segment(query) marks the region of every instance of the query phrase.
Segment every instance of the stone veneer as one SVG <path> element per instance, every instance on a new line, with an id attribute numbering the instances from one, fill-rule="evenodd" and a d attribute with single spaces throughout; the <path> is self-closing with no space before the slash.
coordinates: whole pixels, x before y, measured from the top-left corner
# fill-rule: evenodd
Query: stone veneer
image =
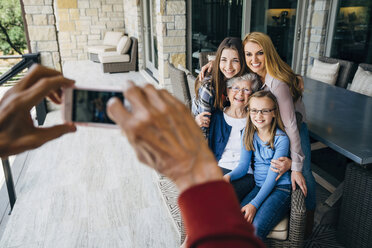
<path id="1" fill-rule="evenodd" d="M 144 48 L 141 26 L 142 28 L 142 16 L 141 5 L 139 0 L 123 0 L 125 30 L 128 35 L 136 37 L 138 40 L 138 59 L 139 69 L 144 69 L 144 53 L 143 46 Z"/>
<path id="2" fill-rule="evenodd" d="M 31 52 L 35 53 L 40 51 L 41 57 L 41 63 L 49 67 L 61 70 L 60 55 L 57 41 L 56 36 L 56 32 L 55 19 L 52 0 L 23 0 L 24 5 L 25 15 L 27 25 L 31 48 Z"/>
<path id="3" fill-rule="evenodd" d="M 87 59 L 87 46 L 101 44 L 106 31 L 124 31 L 124 19 L 123 0 L 23 0 L 25 8 L 25 15 L 28 29 L 32 52 L 41 52 L 41 64 L 60 70 L 61 70 L 61 62 L 69 60 L 82 60 Z"/>
<path id="4" fill-rule="evenodd" d="M 172 88 L 169 76 L 168 67 L 168 61 L 175 65 L 177 67 L 179 64 L 186 68 L 186 1 L 184 0 L 179 1 L 175 0 L 160 0 L 160 10 L 157 14 L 157 33 L 159 57 L 159 79 L 160 85 L 172 92 Z"/>
<path id="5" fill-rule="evenodd" d="M 310 0 L 307 15 L 306 27 L 305 32 L 305 40 L 304 47 L 302 64 L 301 73 L 303 75 L 307 74 L 313 63 L 314 58 L 318 58 L 319 56 L 324 54 L 326 45 L 326 36 L 328 20 L 330 9 L 331 0 Z"/>

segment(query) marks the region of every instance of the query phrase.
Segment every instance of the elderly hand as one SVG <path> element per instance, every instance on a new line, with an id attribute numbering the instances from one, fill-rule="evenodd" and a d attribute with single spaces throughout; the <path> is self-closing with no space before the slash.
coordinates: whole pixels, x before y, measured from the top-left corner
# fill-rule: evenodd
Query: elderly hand
<path id="1" fill-rule="evenodd" d="M 248 221 L 246 222 L 252 223 L 255 216 L 257 210 L 255 206 L 249 203 L 250 204 L 245 205 L 241 210 L 242 213 L 244 213 L 244 218 Z"/>
<path id="2" fill-rule="evenodd" d="M 281 157 L 276 160 L 271 160 L 271 165 L 270 169 L 275 172 L 280 174 L 276 177 L 276 181 L 278 181 L 280 177 L 290 169 L 292 164 L 292 160 L 290 158 L 286 157 Z"/>
<path id="3" fill-rule="evenodd" d="M 209 127 L 210 121 L 210 119 L 211 113 L 207 112 L 203 112 L 201 113 L 196 116 L 195 115 L 195 120 L 199 127 Z"/>
<path id="4" fill-rule="evenodd" d="M 211 73 L 213 65 L 213 61 L 211 61 L 209 62 L 201 68 L 201 70 L 198 77 L 199 77 L 199 81 L 202 82 L 204 79 L 206 73 Z"/>
<path id="5" fill-rule="evenodd" d="M 36 105 L 47 95 L 54 103 L 61 103 L 61 99 L 62 87 L 73 87 L 74 81 L 64 78 L 60 72 L 38 65 L 34 65 L 24 77 L 15 86 L 8 90 L 0 102 L 0 156 L 5 157 L 19 153 L 29 149 L 33 149 L 38 147 L 50 140 L 57 138 L 66 133 L 75 131 L 76 127 L 71 123 L 67 123 L 51 127 L 43 128 L 35 127 L 30 114 L 31 108 Z"/>
<path id="6" fill-rule="evenodd" d="M 193 117 L 190 113 L 186 106 L 174 98 L 165 90 L 157 90 L 151 85 L 147 85 L 143 88 L 132 85 L 124 94 L 125 98 L 131 103 L 131 112 L 124 108 L 123 104 L 116 98 L 110 99 L 107 110 L 110 118 L 116 122 L 121 128 L 134 148 L 140 161 L 146 164 L 173 180 L 181 192 L 192 186 L 210 181 L 218 180 L 222 180 L 222 171 L 218 168 L 217 163 Z"/>

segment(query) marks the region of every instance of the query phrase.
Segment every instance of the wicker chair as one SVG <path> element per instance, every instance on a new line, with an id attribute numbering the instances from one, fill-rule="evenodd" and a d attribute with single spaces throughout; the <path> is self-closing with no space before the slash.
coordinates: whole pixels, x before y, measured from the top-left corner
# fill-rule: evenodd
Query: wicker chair
<path id="1" fill-rule="evenodd" d="M 88 56 L 91 61 L 96 62 L 100 62 L 98 56 L 99 53 L 115 51 L 118 43 L 120 39 L 123 35 L 123 32 L 121 32 L 108 31 L 105 35 L 102 45 L 90 46 L 88 48 Z"/>
<path id="2" fill-rule="evenodd" d="M 352 76 L 353 76 L 352 72 L 354 68 L 354 63 L 352 62 L 340 59 L 332 58 L 323 56 L 319 56 L 319 61 L 327 63 L 334 64 L 338 63 L 341 65 L 340 66 L 337 78 L 336 83 L 335 85 L 343 88 L 346 88 L 348 84 L 352 81 Z"/>
<path id="3" fill-rule="evenodd" d="M 269 237 L 265 242 L 266 247 L 292 247 L 290 248 L 299 247 L 303 247 L 306 215 L 305 198 L 300 188 L 298 188 L 292 192 L 291 201 L 291 207 L 289 219 L 289 223 L 288 238 L 285 240 L 270 239 Z"/>
<path id="4" fill-rule="evenodd" d="M 196 78 L 197 77 L 193 76 L 191 73 L 187 75 L 187 79 L 189 91 L 191 99 L 193 99 L 195 96 L 195 86 Z"/>
<path id="5" fill-rule="evenodd" d="M 183 71 L 174 67 L 174 65 L 168 62 L 169 72 L 171 82 L 173 90 L 174 96 L 190 108 L 191 100 L 188 83 L 187 82 L 186 73 Z"/>
<path id="6" fill-rule="evenodd" d="M 207 64 L 209 62 L 208 59 L 208 55 L 214 55 L 217 53 L 214 51 L 210 51 L 208 52 L 200 52 L 199 55 L 199 65 L 201 69 L 205 64 Z"/>
<path id="7" fill-rule="evenodd" d="M 122 72 L 137 71 L 137 63 L 138 45 L 138 41 L 135 37 L 131 37 L 132 43 L 130 49 L 130 57 L 128 62 L 116 62 L 108 63 L 101 61 L 101 56 L 103 56 L 103 54 L 99 54 L 100 61 L 102 64 L 104 73 L 108 73 L 107 72 L 111 73 Z M 123 55 L 115 55 L 118 56 L 125 56 Z M 115 51 L 114 54 L 116 54 Z"/>

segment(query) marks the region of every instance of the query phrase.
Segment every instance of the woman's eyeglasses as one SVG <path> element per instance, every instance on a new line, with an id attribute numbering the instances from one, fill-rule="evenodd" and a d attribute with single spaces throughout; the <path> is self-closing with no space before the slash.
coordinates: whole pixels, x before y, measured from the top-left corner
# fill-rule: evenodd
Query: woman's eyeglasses
<path id="1" fill-rule="evenodd" d="M 271 112 L 275 110 L 275 108 L 273 109 L 264 109 L 260 110 L 254 109 L 249 109 L 249 113 L 253 115 L 258 115 L 256 114 L 260 113 L 264 115 L 267 115 L 271 113 Z"/>
<path id="2" fill-rule="evenodd" d="M 235 93 L 237 93 L 241 91 L 245 94 L 248 95 L 249 95 L 253 92 L 249 89 L 245 88 L 240 89 L 239 87 L 229 87 L 229 89 L 230 89 Z"/>

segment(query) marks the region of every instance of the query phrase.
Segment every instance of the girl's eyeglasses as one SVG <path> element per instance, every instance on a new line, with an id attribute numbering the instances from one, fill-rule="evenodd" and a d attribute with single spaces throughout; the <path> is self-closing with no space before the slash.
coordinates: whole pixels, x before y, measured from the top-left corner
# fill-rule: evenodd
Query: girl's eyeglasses
<path id="1" fill-rule="evenodd" d="M 244 88 L 240 89 L 239 87 L 233 86 L 235 87 L 229 87 L 229 89 L 230 89 L 235 93 L 237 93 L 241 91 L 246 95 L 249 95 L 253 92 L 249 89 Z"/>
<path id="2" fill-rule="evenodd" d="M 264 115 L 267 115 L 271 113 L 271 112 L 275 110 L 275 108 L 273 109 L 264 109 L 260 110 L 254 109 L 249 109 L 249 113 L 253 115 L 258 115 L 256 114 L 260 113 Z"/>

